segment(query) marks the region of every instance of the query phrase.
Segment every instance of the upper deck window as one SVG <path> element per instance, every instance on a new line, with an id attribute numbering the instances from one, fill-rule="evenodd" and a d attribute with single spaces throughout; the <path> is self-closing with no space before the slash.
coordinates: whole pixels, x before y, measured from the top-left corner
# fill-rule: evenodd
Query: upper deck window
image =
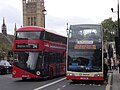
<path id="1" fill-rule="evenodd" d="M 16 39 L 24 39 L 22 40 L 26 39 L 29 40 L 42 39 L 43 37 L 43 36 L 42 32 L 31 32 L 23 31 L 21 32 L 17 32 L 16 35 Z"/>

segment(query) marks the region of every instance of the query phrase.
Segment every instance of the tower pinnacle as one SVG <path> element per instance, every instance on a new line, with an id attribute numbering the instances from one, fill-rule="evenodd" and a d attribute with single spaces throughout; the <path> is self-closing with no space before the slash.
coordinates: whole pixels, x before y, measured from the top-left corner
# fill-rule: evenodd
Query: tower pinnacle
<path id="1" fill-rule="evenodd" d="M 5 20 L 3 16 L 3 20 L 2 29 L 2 33 L 7 36 L 7 29 L 5 24 Z"/>

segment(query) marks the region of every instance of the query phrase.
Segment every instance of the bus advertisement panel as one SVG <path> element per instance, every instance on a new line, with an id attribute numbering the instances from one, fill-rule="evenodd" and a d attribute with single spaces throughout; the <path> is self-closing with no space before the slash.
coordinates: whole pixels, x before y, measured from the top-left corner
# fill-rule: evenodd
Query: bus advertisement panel
<path id="1" fill-rule="evenodd" d="M 12 77 L 15 78 L 20 78 L 24 79 L 31 78 L 48 78 L 46 77 L 52 78 L 53 76 L 57 76 L 62 75 L 66 73 L 65 68 L 66 67 L 65 63 L 66 49 L 67 38 L 65 37 L 54 33 L 46 30 L 46 29 L 39 27 L 32 26 L 29 26 L 20 28 L 16 31 L 16 35 L 15 37 L 13 50 L 15 54 L 16 59 L 17 59 L 15 63 L 14 61 L 12 68 L 13 68 L 12 73 Z"/>
<path id="2" fill-rule="evenodd" d="M 103 60 L 102 56 L 103 56 L 102 52 L 103 50 L 102 46 L 103 44 L 102 29 L 101 25 L 89 24 L 82 24 L 80 25 L 71 25 L 69 31 L 68 39 L 67 56 L 67 80 L 77 81 L 78 80 L 95 80 L 104 81 L 103 74 Z"/>

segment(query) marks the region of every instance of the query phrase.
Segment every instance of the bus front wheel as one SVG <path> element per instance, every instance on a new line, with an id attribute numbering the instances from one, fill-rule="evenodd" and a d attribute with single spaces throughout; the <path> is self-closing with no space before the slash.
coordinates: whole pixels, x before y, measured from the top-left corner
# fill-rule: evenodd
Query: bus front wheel
<path id="1" fill-rule="evenodd" d="M 24 80 L 24 81 L 28 79 L 25 77 L 23 77 L 22 80 Z"/>
<path id="2" fill-rule="evenodd" d="M 72 80 L 73 83 L 77 83 L 79 81 L 77 80 Z"/>

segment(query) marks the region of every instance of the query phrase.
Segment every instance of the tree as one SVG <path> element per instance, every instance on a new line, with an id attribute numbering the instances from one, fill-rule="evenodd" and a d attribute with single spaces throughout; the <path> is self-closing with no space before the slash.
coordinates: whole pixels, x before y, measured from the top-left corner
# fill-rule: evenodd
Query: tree
<path id="1" fill-rule="evenodd" d="M 7 57 L 8 51 L 12 50 L 12 45 L 11 44 L 7 44 L 3 43 L 1 44 L 0 45 L 0 60 L 4 58 L 5 57 Z"/>
<path id="2" fill-rule="evenodd" d="M 111 41 L 115 41 L 115 38 L 117 30 L 117 21 L 114 22 L 112 19 L 113 18 L 110 18 L 106 19 L 103 21 L 101 23 L 103 27 L 104 32 L 103 34 L 104 36 L 103 35 L 104 40 Z"/>

